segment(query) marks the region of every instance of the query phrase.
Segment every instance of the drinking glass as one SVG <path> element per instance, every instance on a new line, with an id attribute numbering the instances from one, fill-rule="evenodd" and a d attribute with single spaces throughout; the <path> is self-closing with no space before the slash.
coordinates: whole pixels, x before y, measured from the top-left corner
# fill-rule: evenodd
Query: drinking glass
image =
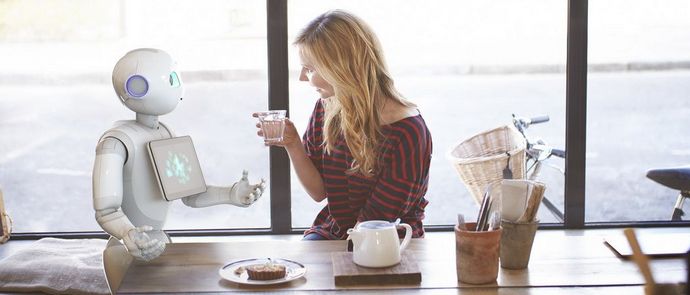
<path id="1" fill-rule="evenodd" d="M 279 142 L 283 140 L 285 125 L 286 110 L 270 110 L 268 111 L 258 112 L 258 117 L 260 121 L 262 130 L 264 135 L 264 140 L 266 143 L 275 142 Z"/>

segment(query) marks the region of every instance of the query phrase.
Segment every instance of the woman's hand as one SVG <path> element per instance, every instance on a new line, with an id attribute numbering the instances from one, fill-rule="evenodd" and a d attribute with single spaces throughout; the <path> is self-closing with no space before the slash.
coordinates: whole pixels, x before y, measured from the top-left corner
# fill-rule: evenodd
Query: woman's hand
<path id="1" fill-rule="evenodd" d="M 285 127 L 283 135 L 283 140 L 276 142 L 265 142 L 266 145 L 280 146 L 287 149 L 296 148 L 302 148 L 302 144 L 301 139 L 293 123 L 287 117 L 285 120 Z M 261 137 L 265 137 L 261 128 L 261 122 L 258 122 L 255 126 L 258 128 L 257 135 Z M 258 114 L 253 112 L 252 116 L 258 118 Z"/>
<path id="2" fill-rule="evenodd" d="M 265 142 L 265 145 L 280 146 L 285 148 L 299 180 L 311 198 L 317 202 L 321 201 L 325 198 L 326 193 L 322 178 L 314 163 L 306 153 L 300 137 L 292 121 L 286 118 L 283 136 L 283 140 L 278 142 Z M 259 122 L 255 125 L 258 128 L 257 135 L 263 137 L 264 135 L 261 129 L 261 123 Z M 258 114 L 254 112 L 253 116 L 258 118 Z"/>

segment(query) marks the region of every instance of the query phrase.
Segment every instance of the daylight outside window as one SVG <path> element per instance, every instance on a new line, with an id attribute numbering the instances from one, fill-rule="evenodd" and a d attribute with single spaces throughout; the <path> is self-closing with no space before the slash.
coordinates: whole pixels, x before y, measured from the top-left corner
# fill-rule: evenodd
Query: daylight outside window
<path id="1" fill-rule="evenodd" d="M 586 181 L 586 222 L 669 221 L 679 192 L 661 185 L 646 177 L 647 170 L 687 166 L 690 161 L 690 143 L 687 139 L 690 129 L 688 122 L 690 83 L 690 20 L 687 16 L 690 11 L 690 4 L 686 1 L 664 1 L 661 7 L 656 2 L 643 0 L 619 1 L 589 1 L 588 79 Z M 689 209 L 686 202 L 685 211 Z"/>
<path id="2" fill-rule="evenodd" d="M 202 5 L 194 1 L 31 1 L 0 1 L 0 135 L 0 181 L 8 213 L 13 217 L 15 233 L 43 232 L 102 231 L 95 220 L 92 204 L 91 175 L 98 139 L 116 120 L 133 120 L 135 115 L 118 101 L 111 84 L 111 71 L 117 60 L 130 50 L 141 47 L 161 48 L 177 59 L 180 71 L 179 76 L 186 90 L 184 99 L 172 113 L 159 117 L 180 136 L 192 136 L 207 185 L 229 185 L 239 180 L 243 169 L 250 170 L 249 178 L 253 183 L 268 176 L 268 151 L 255 133 L 253 112 L 267 109 L 266 38 L 266 3 L 261 1 L 204 1 Z M 171 209 L 165 229 L 270 228 L 270 191 L 266 191 L 262 199 L 247 209 L 226 205 L 198 209 L 188 208 L 177 200 Z"/>
<path id="3" fill-rule="evenodd" d="M 173 113 L 160 117 L 179 135 L 192 136 L 207 184 L 228 185 L 238 180 L 243 170 L 249 170 L 252 182 L 269 176 L 268 150 L 255 133 L 253 111 L 267 110 L 266 1 L 203 1 L 203 5 L 187 0 L 163 1 L 57 1 L 13 0 L 0 2 L 0 182 L 7 211 L 14 217 L 14 232 L 101 231 L 94 218 L 91 197 L 91 175 L 97 140 L 117 120 L 134 119 L 134 115 L 117 100 L 109 78 L 115 62 L 130 49 L 154 46 L 168 51 L 179 62 L 179 77 L 186 89 L 185 98 Z M 459 142 L 490 129 L 511 124 L 512 114 L 523 116 L 550 115 L 550 122 L 529 127 L 529 135 L 562 149 L 565 143 L 565 72 L 567 25 L 567 1 L 411 1 L 337 1 L 289 0 L 288 5 L 288 42 L 313 18 L 330 9 L 340 8 L 353 12 L 369 23 L 380 39 L 397 88 L 420 108 L 434 139 L 425 225 L 452 225 L 458 213 L 474 219 L 478 207 L 445 154 Z M 648 0 L 618 1 L 589 1 L 586 197 L 586 222 L 669 220 L 677 193 L 644 177 L 648 169 L 682 166 L 690 161 L 690 148 L 680 135 L 690 133 L 683 119 L 690 106 L 684 96 L 688 93 L 690 46 L 689 4 L 681 0 L 667 1 L 661 9 Z M 225 205 L 199 209 L 186 208 L 179 200 L 172 206 L 166 229 L 270 228 L 270 189 L 257 203 L 246 209 Z M 295 48 L 289 45 L 290 90 L 290 117 L 302 133 L 318 96 L 308 84 L 298 81 L 299 60 Z M 292 227 L 307 227 L 326 202 L 314 203 L 291 174 Z M 543 166 L 539 180 L 547 184 L 547 197 L 563 213 L 564 161 L 553 157 Z M 543 223 L 560 222 L 542 206 L 538 215 Z"/>
<path id="4" fill-rule="evenodd" d="M 512 113 L 523 116 L 549 115 L 552 121 L 531 128 L 532 134 L 557 147 L 563 147 L 565 135 L 565 81 L 567 1 L 534 0 L 530 1 L 406 1 L 403 6 L 400 1 L 324 1 L 290 0 L 288 4 L 288 38 L 290 42 L 309 21 L 330 9 L 345 9 L 357 15 L 370 25 L 381 41 L 386 59 L 397 87 L 403 95 L 418 105 L 433 137 L 433 150 L 429 187 L 426 197 L 430 202 L 426 209 L 425 225 L 446 225 L 455 223 L 457 214 L 462 213 L 468 218 L 476 218 L 478 207 L 446 156 L 447 150 L 461 141 L 481 132 L 512 123 Z M 289 64 L 290 68 L 290 112 L 299 132 L 303 132 L 319 95 L 307 83 L 298 81 L 300 65 L 296 48 L 290 44 Z M 308 227 L 325 202 L 317 203 L 307 196 L 293 172 L 292 189 L 293 227 Z M 542 169 L 542 181 L 548 185 L 547 194 L 559 211 L 563 211 L 563 161 L 555 158 L 553 163 L 558 169 L 549 166 Z M 543 222 L 556 222 L 555 218 L 542 207 L 540 217 Z"/>

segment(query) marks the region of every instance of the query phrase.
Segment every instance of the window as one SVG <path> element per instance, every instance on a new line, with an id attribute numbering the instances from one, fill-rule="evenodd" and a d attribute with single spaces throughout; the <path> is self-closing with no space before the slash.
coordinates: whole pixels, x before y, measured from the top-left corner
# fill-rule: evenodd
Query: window
<path id="1" fill-rule="evenodd" d="M 288 4 L 288 43 L 314 17 L 336 7 L 355 13 L 369 23 L 380 38 L 397 87 L 406 97 L 417 103 L 433 135 L 434 148 L 425 225 L 453 225 L 457 212 L 474 219 L 478 208 L 445 155 L 457 142 L 489 129 L 511 123 L 511 113 L 523 116 L 550 115 L 551 122 L 530 127 L 531 133 L 558 148 L 565 147 L 567 22 L 584 33 L 589 30 L 586 166 L 571 168 L 569 180 L 586 174 L 586 208 L 571 207 L 569 226 L 580 226 L 582 209 L 586 209 L 585 222 L 624 222 L 668 220 L 677 193 L 644 177 L 648 169 L 688 165 L 690 147 L 680 134 L 690 133 L 682 118 L 690 106 L 687 101 L 690 20 L 686 16 L 690 6 L 682 0 L 666 1 L 660 8 L 649 1 L 589 1 L 588 28 L 568 16 L 569 7 L 583 9 L 587 3 L 542 0 L 514 1 L 447 0 L 435 1 L 336 1 L 290 0 Z M 246 168 L 253 182 L 269 177 L 269 151 L 255 134 L 252 112 L 268 109 L 267 44 L 280 38 L 267 36 L 267 10 L 284 12 L 279 1 L 210 0 L 200 4 L 187 0 L 137 2 L 93 0 L 63 1 L 12 0 L 0 2 L 0 184 L 16 233 L 102 231 L 93 218 L 91 182 L 95 146 L 100 135 L 116 120 L 133 119 L 135 115 L 119 103 L 109 83 L 113 64 L 126 52 L 137 47 L 155 47 L 167 50 L 179 62 L 179 71 L 169 78 L 172 84 L 182 83 L 186 90 L 185 99 L 173 113 L 160 117 L 180 135 L 192 136 L 208 184 L 227 185 L 237 181 Z M 175 201 L 165 229 L 266 228 L 287 222 L 287 214 L 277 214 L 288 190 L 279 190 L 281 197 L 271 200 L 270 188 L 259 202 L 246 209 L 226 205 L 193 210 Z M 295 48 L 288 45 L 290 116 L 302 133 L 317 97 L 307 83 L 297 81 L 299 63 Z M 305 194 L 293 172 L 290 193 L 292 228 L 307 227 L 325 203 L 316 204 Z M 564 160 L 554 159 L 543 170 L 539 179 L 547 184 L 547 197 L 564 212 Z M 585 117 L 584 107 L 568 109 L 571 124 Z M 271 169 L 281 175 L 291 169 L 278 156 Z M 542 223 L 558 222 L 543 206 L 539 215 Z M 578 84 L 567 93 L 583 94 L 585 89 Z M 276 90 L 271 105 L 286 105 L 286 101 L 275 100 Z M 569 131 L 583 131 L 577 126 L 569 124 Z M 583 44 L 576 36 L 569 44 Z M 584 59 L 574 62 L 584 67 Z"/>
<path id="2" fill-rule="evenodd" d="M 432 134 L 434 145 L 429 187 L 426 197 L 430 202 L 426 209 L 425 225 L 446 225 L 455 223 L 457 214 L 462 213 L 469 219 L 477 215 L 477 206 L 445 155 L 451 146 L 480 132 L 511 123 L 513 113 L 524 116 L 551 115 L 550 123 L 533 127 L 534 132 L 552 145 L 563 148 L 565 135 L 565 75 L 567 10 L 566 1 L 430 1 L 413 1 L 400 5 L 400 1 L 318 1 L 294 0 L 288 2 L 288 41 L 292 42 L 295 36 L 310 20 L 330 9 L 344 9 L 358 15 L 370 25 L 381 41 L 388 64 L 398 89 L 408 98 L 418 105 Z M 299 61 L 296 49 L 290 45 L 290 112 L 299 132 L 303 132 L 318 96 L 307 83 L 298 81 Z M 297 179 L 293 174 L 292 189 L 293 227 L 308 227 L 325 202 L 317 204 L 306 195 Z M 551 199 L 563 210 L 563 174 L 556 169 L 543 168 L 543 181 L 547 183 Z M 543 222 L 555 222 L 554 218 L 542 207 L 540 217 Z M 563 168 L 563 160 L 555 163 Z"/>
<path id="3" fill-rule="evenodd" d="M 178 61 L 180 73 L 170 81 L 177 84 L 181 80 L 186 89 L 185 98 L 172 113 L 160 117 L 179 135 L 192 136 L 207 184 L 230 185 L 241 178 L 243 169 L 249 170 L 252 183 L 268 176 L 268 153 L 255 133 L 252 112 L 267 109 L 266 36 L 266 3 L 259 1 L 205 1 L 202 6 L 193 1 L 56 1 L 50 2 L 9 0 L 0 3 L 0 132 L 0 180 L 8 212 L 13 216 L 15 233 L 46 232 L 99 231 L 92 205 L 91 176 L 97 140 L 116 120 L 133 120 L 135 115 L 118 101 L 110 82 L 112 69 L 117 60 L 132 48 L 151 47 L 164 49 Z M 248 208 L 221 206 L 198 209 L 188 208 L 178 201 L 171 207 L 166 229 L 267 228 L 270 222 L 270 191 L 266 191 L 262 200 Z"/>
<path id="4" fill-rule="evenodd" d="M 669 221 L 678 192 L 656 183 L 645 177 L 648 169 L 684 166 L 690 162 L 690 143 L 685 135 L 690 134 L 690 127 L 687 116 L 690 110 L 689 92 L 690 74 L 688 63 L 690 56 L 690 20 L 687 16 L 690 11 L 690 4 L 686 1 L 665 1 L 662 6 L 654 1 L 589 1 L 589 59 L 587 120 L 586 207 L 586 222 Z"/>

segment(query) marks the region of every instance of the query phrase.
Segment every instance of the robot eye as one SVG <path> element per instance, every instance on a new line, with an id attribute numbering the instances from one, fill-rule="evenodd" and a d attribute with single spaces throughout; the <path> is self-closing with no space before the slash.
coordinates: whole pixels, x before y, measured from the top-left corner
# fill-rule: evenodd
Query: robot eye
<path id="1" fill-rule="evenodd" d="M 180 87 L 181 83 L 179 78 L 176 72 L 171 72 L 170 76 L 169 77 L 169 81 L 171 86 L 176 88 L 179 87 Z"/>
<path id="2" fill-rule="evenodd" d="M 136 99 L 141 99 L 148 91 L 149 86 L 147 80 L 143 76 L 139 75 L 132 75 L 126 82 L 126 90 L 130 96 Z"/>

